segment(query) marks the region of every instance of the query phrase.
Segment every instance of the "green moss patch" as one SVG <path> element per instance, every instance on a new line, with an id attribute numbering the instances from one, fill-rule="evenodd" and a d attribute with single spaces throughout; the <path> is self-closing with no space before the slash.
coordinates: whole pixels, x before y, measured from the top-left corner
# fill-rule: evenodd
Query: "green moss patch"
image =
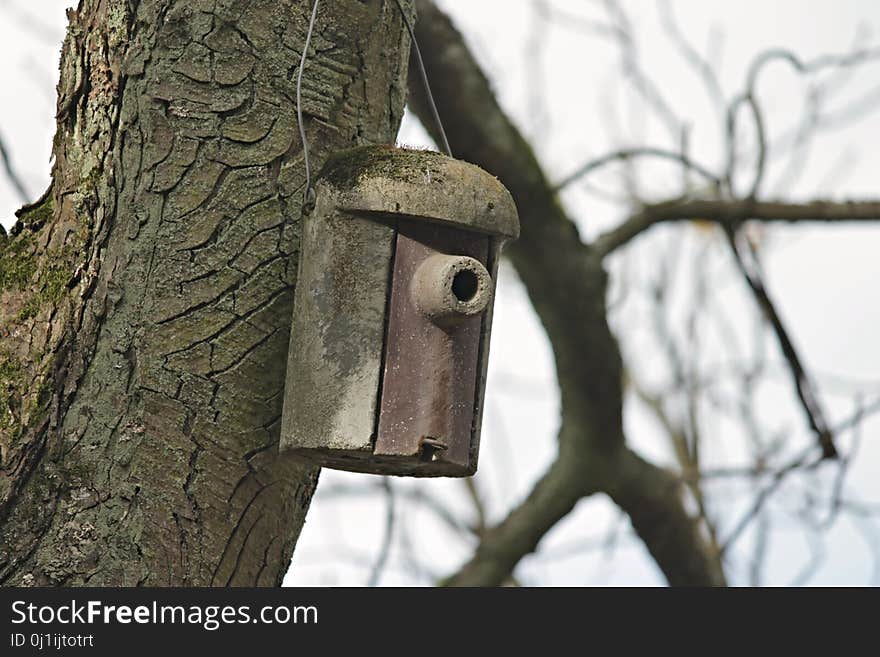
<path id="1" fill-rule="evenodd" d="M 0 242 L 0 292 L 7 290 L 23 290 L 31 283 L 37 268 L 37 263 L 33 253 L 33 241 L 29 235 L 24 234 L 12 239 Z"/>
<path id="2" fill-rule="evenodd" d="M 383 176 L 398 180 L 405 180 L 423 175 L 425 166 L 439 160 L 448 159 L 444 155 L 431 151 L 399 149 L 390 145 L 368 145 L 336 152 L 328 158 L 319 175 L 339 189 L 343 189 L 353 186 L 362 175 L 366 173 L 375 176 Z"/>

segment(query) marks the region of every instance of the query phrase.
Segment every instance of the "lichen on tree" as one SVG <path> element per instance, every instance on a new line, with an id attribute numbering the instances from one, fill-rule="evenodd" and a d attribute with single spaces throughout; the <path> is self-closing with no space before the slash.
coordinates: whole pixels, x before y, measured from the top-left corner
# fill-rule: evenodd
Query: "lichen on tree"
<path id="1" fill-rule="evenodd" d="M 295 116 L 295 79 L 308 20 L 306 2 L 260 0 L 84 0 L 69 13 L 70 24 L 62 53 L 52 187 L 41 201 L 23 211 L 15 228 L 0 240 L 0 584 L 175 585 L 278 584 L 284 576 L 317 479 L 317 470 L 276 454 L 297 257 L 303 166 Z M 355 144 L 392 142 L 402 117 L 409 43 L 395 2 L 328 0 L 321 7 L 303 84 L 303 107 L 312 158 L 319 167 L 329 153 Z"/>

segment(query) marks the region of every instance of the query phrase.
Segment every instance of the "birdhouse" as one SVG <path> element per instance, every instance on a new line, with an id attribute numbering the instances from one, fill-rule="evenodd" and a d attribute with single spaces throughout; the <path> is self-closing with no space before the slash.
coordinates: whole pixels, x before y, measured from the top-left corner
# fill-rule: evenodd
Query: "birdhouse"
<path id="1" fill-rule="evenodd" d="M 476 472 L 497 267 L 502 243 L 519 235 L 519 222 L 511 196 L 498 180 L 476 166 L 437 153 L 372 146 L 342 152 L 328 161 L 315 184 L 314 209 L 304 217 L 291 335 L 280 447 L 326 467 L 377 474 L 421 476 L 467 476 Z"/>

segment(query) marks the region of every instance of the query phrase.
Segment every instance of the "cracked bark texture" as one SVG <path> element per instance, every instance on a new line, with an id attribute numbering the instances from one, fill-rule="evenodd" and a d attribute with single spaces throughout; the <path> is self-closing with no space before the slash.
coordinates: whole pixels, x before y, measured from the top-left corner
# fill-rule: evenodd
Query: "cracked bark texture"
<path id="1" fill-rule="evenodd" d="M 83 0 L 71 16 L 62 56 L 52 187 L 40 202 L 23 209 L 11 235 L 0 234 L 0 584 L 13 585 L 277 585 L 285 573 L 317 479 L 317 470 L 278 456 L 277 446 L 296 266 L 304 170 L 295 114 L 295 82 L 312 2 L 289 0 Z M 314 171 L 331 151 L 356 144 L 390 142 L 397 132 L 404 102 L 409 43 L 394 0 L 326 0 L 321 3 L 303 85 L 303 106 Z"/>

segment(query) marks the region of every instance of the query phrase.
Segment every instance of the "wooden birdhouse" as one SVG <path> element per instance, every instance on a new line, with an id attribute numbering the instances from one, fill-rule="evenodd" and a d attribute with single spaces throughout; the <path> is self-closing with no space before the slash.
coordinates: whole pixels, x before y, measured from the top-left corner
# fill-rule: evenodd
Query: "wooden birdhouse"
<path id="1" fill-rule="evenodd" d="M 343 152 L 328 161 L 315 184 L 315 207 L 304 219 L 283 412 L 280 448 L 327 467 L 379 474 L 423 476 L 468 476 L 476 471 L 498 259 L 503 242 L 518 237 L 519 225 L 515 204 L 500 182 L 481 168 L 437 153 L 370 146 Z"/>

